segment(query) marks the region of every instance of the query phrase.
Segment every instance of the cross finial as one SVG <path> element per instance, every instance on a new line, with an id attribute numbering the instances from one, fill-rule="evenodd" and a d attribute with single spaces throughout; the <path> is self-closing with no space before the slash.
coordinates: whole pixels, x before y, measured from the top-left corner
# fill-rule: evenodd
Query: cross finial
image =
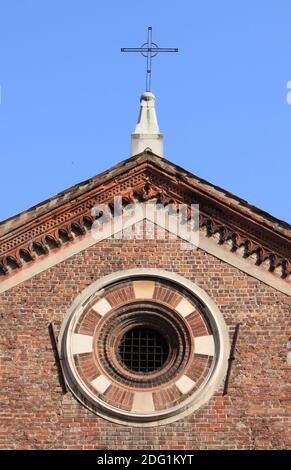
<path id="1" fill-rule="evenodd" d="M 149 92 L 151 91 L 151 80 L 152 62 L 152 58 L 156 56 L 160 52 L 178 52 L 178 48 L 159 48 L 152 40 L 152 27 L 148 27 L 148 33 L 147 42 L 143 44 L 140 48 L 121 48 L 121 52 L 140 52 L 143 56 L 147 58 L 146 81 L 146 91 Z"/>

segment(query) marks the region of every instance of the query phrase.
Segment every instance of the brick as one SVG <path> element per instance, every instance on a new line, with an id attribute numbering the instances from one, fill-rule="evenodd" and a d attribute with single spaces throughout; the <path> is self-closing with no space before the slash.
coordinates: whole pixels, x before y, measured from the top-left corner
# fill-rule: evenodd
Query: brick
<path id="1" fill-rule="evenodd" d="M 180 242 L 175 240 L 115 240 L 107 239 L 0 295 L 1 354 L 1 419 L 6 432 L 0 434 L 1 449 L 147 449 L 290 449 L 289 429 L 290 423 L 290 410 L 288 406 L 290 391 L 286 386 L 286 378 L 290 369 L 286 362 L 286 344 L 290 336 L 290 298 L 283 294 L 199 249 L 191 251 L 180 249 Z M 48 324 L 53 321 L 59 329 L 68 309 L 77 296 L 94 281 L 114 271 L 138 267 L 159 268 L 175 272 L 190 279 L 206 291 L 219 307 L 230 330 L 230 340 L 237 322 L 241 324 L 230 380 L 228 395 L 224 396 L 222 386 L 207 404 L 193 414 L 168 425 L 146 428 L 117 425 L 91 413 L 68 393 L 64 396 L 60 385 L 58 371 L 48 331 Z M 114 390 L 109 386 L 107 398 L 113 404 L 123 403 L 131 410 L 133 394 Z M 195 365 L 186 372 L 194 382 L 213 359 L 198 355 L 194 357 Z M 161 409 L 168 400 L 180 400 L 179 390 L 173 386 L 164 391 L 162 400 L 154 404 Z M 93 375 L 93 363 L 86 357 L 80 357 L 80 365 Z M 179 302 L 162 288 L 160 292 L 165 302 Z M 87 334 L 95 321 L 82 324 L 82 333 Z M 193 321 L 199 337 L 204 335 L 199 328 L 203 328 L 194 316 Z M 127 294 L 123 292 L 117 300 L 122 301 Z M 156 286 L 154 296 L 159 292 Z"/>

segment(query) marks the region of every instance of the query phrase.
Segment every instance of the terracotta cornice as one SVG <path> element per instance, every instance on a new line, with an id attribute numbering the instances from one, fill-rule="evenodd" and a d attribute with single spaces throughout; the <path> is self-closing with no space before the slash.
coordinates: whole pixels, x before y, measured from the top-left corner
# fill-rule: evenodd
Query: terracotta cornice
<path id="1" fill-rule="evenodd" d="M 198 203 L 200 207 L 200 228 L 205 231 L 207 237 L 216 238 L 219 244 L 227 246 L 230 252 L 240 253 L 243 258 L 252 258 L 255 264 L 278 275 L 287 282 L 291 271 L 291 235 L 290 226 L 261 211 L 242 200 L 194 176 L 166 160 L 149 153 L 144 153 L 122 162 L 109 170 L 85 182 L 75 186 L 27 211 L 0 224 L 0 282 L 12 274 L 14 275 L 24 267 L 52 251 L 61 250 L 63 246 L 89 231 L 94 220 L 91 211 L 95 204 L 112 202 L 115 196 L 122 196 L 124 203 L 138 200 L 142 201 L 155 198 L 166 204 L 170 202 L 191 204 Z"/>

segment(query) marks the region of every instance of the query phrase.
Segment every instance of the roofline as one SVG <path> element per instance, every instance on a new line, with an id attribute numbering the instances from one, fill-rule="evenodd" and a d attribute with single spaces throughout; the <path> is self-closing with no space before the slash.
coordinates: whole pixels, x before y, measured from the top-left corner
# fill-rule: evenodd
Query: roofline
<path id="1" fill-rule="evenodd" d="M 91 185 L 96 186 L 110 179 L 111 177 L 119 175 L 122 170 L 127 171 L 129 167 L 134 167 L 139 159 L 144 159 L 144 161 L 154 165 L 159 161 L 158 168 L 165 169 L 166 172 L 174 173 L 170 170 L 175 169 L 175 176 L 189 178 L 193 184 L 193 179 L 199 183 L 216 190 L 224 198 L 230 198 L 240 204 L 235 207 L 235 209 L 245 214 L 242 208 L 246 208 L 252 213 L 256 215 L 266 222 L 268 227 L 270 223 L 276 224 L 278 227 L 271 227 L 276 230 L 279 227 L 284 230 L 290 232 L 290 234 L 283 234 L 291 239 L 291 229 L 291 225 L 287 222 L 277 218 L 271 214 L 251 204 L 247 201 L 220 187 L 211 183 L 205 179 L 201 178 L 178 165 L 149 151 L 146 151 L 126 159 L 106 170 L 88 179 L 76 184 L 37 204 L 23 211 L 0 222 L 0 237 L 9 232 L 4 230 L 6 224 L 11 226 L 13 221 L 17 222 L 23 215 L 30 215 L 33 211 L 38 212 L 39 209 L 53 203 L 59 199 L 64 198 L 64 203 L 68 202 L 72 199 L 64 197 L 70 194 L 75 197 L 75 191 L 80 191 L 79 194 L 83 194 L 87 191 L 82 191 L 82 187 L 88 188 L 88 191 L 92 189 Z M 1 228 L 4 228 L 2 235 Z M 199 190 L 204 190 L 200 186 Z M 282 234 L 279 229 L 278 233 Z M 212 196 L 216 196 L 212 192 Z M 23 220 L 24 224 L 27 221 Z"/>

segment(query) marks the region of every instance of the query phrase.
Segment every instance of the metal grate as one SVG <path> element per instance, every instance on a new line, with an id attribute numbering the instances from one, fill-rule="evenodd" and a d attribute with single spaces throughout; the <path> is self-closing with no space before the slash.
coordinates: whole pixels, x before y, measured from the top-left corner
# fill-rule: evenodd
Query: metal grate
<path id="1" fill-rule="evenodd" d="M 125 333 L 119 345 L 119 355 L 124 365 L 130 370 L 139 373 L 149 373 L 157 370 L 161 368 L 165 362 L 167 358 L 169 350 L 166 342 L 159 332 L 153 329 L 141 328 L 135 328 Z"/>

